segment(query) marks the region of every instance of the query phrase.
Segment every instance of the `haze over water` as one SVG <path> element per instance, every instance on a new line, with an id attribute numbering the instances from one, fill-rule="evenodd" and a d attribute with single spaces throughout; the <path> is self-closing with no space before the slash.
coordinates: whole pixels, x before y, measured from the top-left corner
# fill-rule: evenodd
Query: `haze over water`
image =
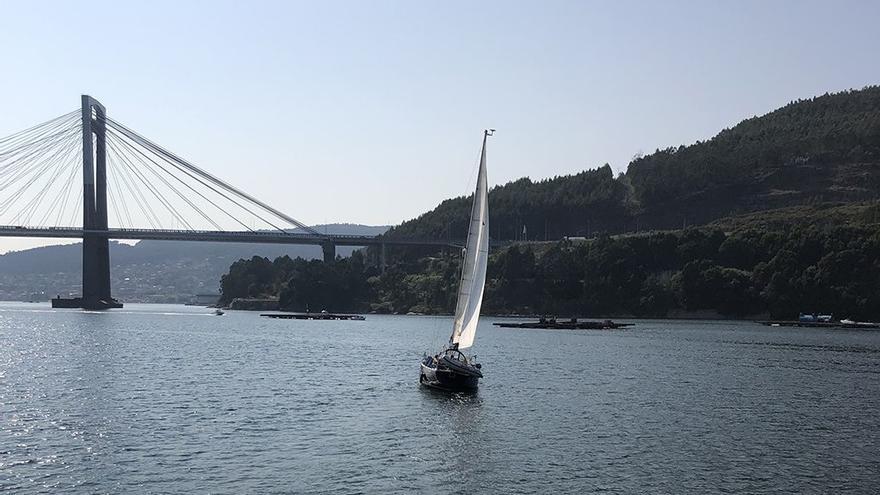
<path id="1" fill-rule="evenodd" d="M 258 493 L 536 493 L 708 493 L 741 492 L 873 493 L 880 470 L 880 333 L 862 331 L 763 327 L 747 322 L 640 321 L 631 329 L 616 331 L 548 331 L 493 328 L 491 318 L 482 318 L 475 348 L 486 375 L 476 396 L 447 396 L 417 387 L 418 362 L 422 352 L 435 350 L 448 336 L 450 318 L 371 316 L 363 322 L 270 321 L 252 313 L 231 312 L 218 318 L 203 308 L 139 305 L 104 313 L 50 310 L 41 304 L 0 304 L 0 488 L 18 493 L 163 493 L 167 492 Z"/>

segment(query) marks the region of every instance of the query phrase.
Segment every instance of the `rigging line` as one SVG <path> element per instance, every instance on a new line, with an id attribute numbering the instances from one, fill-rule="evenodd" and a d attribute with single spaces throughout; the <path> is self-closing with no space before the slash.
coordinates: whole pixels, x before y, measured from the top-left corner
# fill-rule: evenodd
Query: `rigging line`
<path id="1" fill-rule="evenodd" d="M 283 233 L 288 234 L 289 232 L 266 219 L 240 203 L 223 192 L 218 190 L 210 184 L 206 183 L 190 171 L 168 159 L 164 158 L 153 150 L 140 143 L 136 143 L 145 148 L 155 155 L 176 168 L 194 180 L 216 193 L 221 197 L 242 209 L 265 223 L 275 229 Z M 253 232 L 254 230 L 248 226 L 219 206 L 215 205 L 220 211 L 229 216 L 248 230 Z M 130 136 L 126 135 L 129 139 L 133 139 Z"/>
<path id="2" fill-rule="evenodd" d="M 132 158 L 126 154 L 121 152 L 117 149 L 116 151 L 123 160 L 123 162 L 126 166 L 159 201 L 171 214 L 176 219 L 186 226 L 188 230 L 194 230 L 185 219 L 178 214 L 175 210 L 150 182 L 133 164 L 134 162 L 130 163 L 126 162 Z M 156 216 L 157 222 L 161 223 Z M 108 141 L 109 145 L 113 141 Z"/>
<path id="3" fill-rule="evenodd" d="M 126 159 L 116 148 L 115 144 L 108 140 L 108 146 L 116 157 L 113 161 L 114 165 L 120 173 L 120 177 L 123 181 L 127 189 L 138 205 L 152 228 L 158 228 L 161 222 L 145 196 L 135 181 L 139 180 L 130 169 Z"/>
<path id="4" fill-rule="evenodd" d="M 158 174 L 147 164 L 148 168 L 163 181 L 168 188 L 174 192 L 219 231 L 224 230 L 215 222 L 195 204 L 188 198 L 171 185 L 166 179 Z M 187 183 L 171 173 L 160 164 L 156 162 L 146 155 L 143 152 L 121 138 L 120 141 L 134 151 L 138 153 L 144 158 L 150 161 L 165 172 L 170 175 L 204 199 L 219 209 L 219 207 Z M 110 132 L 115 136 L 117 134 Z"/>
<path id="5" fill-rule="evenodd" d="M 113 167 L 108 167 L 108 174 L 114 187 L 108 188 L 108 191 L 115 189 L 119 198 L 125 218 L 128 220 L 128 226 L 132 227 L 134 226 L 125 199 L 125 197 L 122 192 L 122 189 L 119 185 L 119 180 L 116 176 L 120 173 Z M 121 218 L 119 223 L 125 225 Z"/>
<path id="6" fill-rule="evenodd" d="M 46 129 L 42 132 L 35 134 L 32 139 L 23 140 L 16 143 L 12 146 L 0 151 L 0 157 L 4 162 L 10 158 L 1 158 L 13 156 L 19 151 L 38 144 L 43 141 L 70 132 L 79 127 L 71 123 L 61 123 Z"/>
<path id="7" fill-rule="evenodd" d="M 61 201 L 63 196 L 70 187 L 73 180 L 72 173 L 65 173 L 69 168 L 74 172 L 79 168 L 75 165 L 78 154 L 74 153 L 69 156 L 67 160 L 62 163 L 58 170 L 58 176 L 65 174 L 57 193 L 51 202 L 49 202 L 49 206 L 44 214 L 36 225 L 46 225 L 52 213 L 57 208 L 61 207 Z"/>
<path id="8" fill-rule="evenodd" d="M 9 160 L 8 164 L 0 168 L 0 176 L 14 174 L 16 170 L 20 170 L 27 167 L 29 163 L 48 149 L 60 142 L 65 142 L 72 136 L 78 136 L 78 134 L 69 130 L 62 133 L 60 133 L 47 140 L 41 140 L 39 144 L 35 143 L 29 145 L 29 149 L 25 152 Z"/>
<path id="9" fill-rule="evenodd" d="M 21 178 L 33 175 L 24 185 L 24 186 L 16 191 L 8 198 L 0 204 L 0 210 L 5 211 L 11 203 L 20 197 L 38 178 L 44 174 L 47 169 L 51 168 L 52 161 L 59 152 L 69 148 L 76 140 L 70 138 L 67 143 L 61 141 L 54 143 L 47 153 L 39 158 L 34 166 L 26 167 L 19 173 L 10 180 L 0 186 L 0 192 L 17 182 Z M 54 148 L 54 153 L 48 153 Z"/>
<path id="10" fill-rule="evenodd" d="M 160 192 L 158 187 L 154 185 L 148 180 L 145 175 L 142 175 L 144 181 L 147 185 L 152 187 L 156 195 L 171 213 L 173 217 L 186 226 L 188 230 L 194 231 L 195 230 L 182 214 L 180 214 L 171 202 Z M 139 159 L 136 155 L 129 154 L 128 156 L 132 161 L 132 165 L 136 161 L 142 166 L 149 170 L 150 172 L 164 182 L 164 178 L 149 166 L 149 164 Z M 121 145 L 121 149 L 127 149 L 130 154 L 131 152 L 131 151 L 124 142 L 120 141 Z M 136 166 L 135 170 L 140 170 L 140 168 Z"/>
<path id="11" fill-rule="evenodd" d="M 194 192 L 213 206 L 249 231 L 254 231 L 249 226 L 207 197 L 188 183 L 169 171 L 164 167 L 148 156 L 140 149 L 134 148 L 137 152 L 163 170 L 189 189 Z M 202 215 L 220 232 L 223 228 L 206 215 Z M 202 182 L 197 178 L 193 177 L 193 179 L 213 190 L 210 186 Z M 125 141 L 115 131 L 111 131 L 113 135 L 119 137 L 120 140 Z M 226 197 L 221 194 L 221 197 Z M 175 189 L 169 185 L 173 190 Z M 188 176 L 192 177 L 189 173 Z"/>
<path id="12" fill-rule="evenodd" d="M 118 122 L 109 118 L 104 119 L 109 122 L 121 132 L 132 134 L 142 141 L 142 145 L 153 148 L 156 153 L 168 157 L 171 161 L 176 162 L 209 181 L 238 196 L 253 203 L 276 216 L 308 232 L 321 237 L 327 237 L 327 236 L 281 212 L 208 173 L 156 144 L 144 137 L 139 135 Z"/>
<path id="13" fill-rule="evenodd" d="M 152 228 L 157 228 L 157 223 L 154 223 L 153 217 L 157 218 L 154 212 L 140 190 L 128 181 L 132 181 L 135 179 L 129 178 L 128 174 L 124 168 L 119 164 L 115 158 L 111 158 L 111 162 L 118 172 L 119 176 L 126 188 L 130 196 L 133 197 L 136 203 Z M 113 148 L 109 148 L 115 152 L 108 155 L 108 158 L 118 154 Z M 133 221 L 131 226 L 134 226 Z"/>
<path id="14" fill-rule="evenodd" d="M 46 121 L 35 125 L 31 127 L 2 138 L 0 138 L 0 143 L 7 141 L 15 137 L 35 130 L 47 125 L 51 124 L 56 121 L 68 118 L 80 112 L 79 110 L 75 110 L 70 112 Z"/>
<path id="15" fill-rule="evenodd" d="M 36 194 L 19 212 L 13 219 L 13 223 L 18 219 L 21 214 L 27 213 L 25 217 L 22 217 L 23 223 L 29 222 L 35 211 L 39 202 L 48 189 L 58 178 L 58 174 L 50 174 L 49 180 L 46 183 Z M 54 159 L 60 154 L 67 153 L 76 142 L 69 142 L 64 148 L 60 148 L 50 157 L 46 161 L 40 172 L 34 177 L 21 189 L 22 193 L 27 190 L 43 176 L 47 172 L 57 167 L 57 163 Z"/>

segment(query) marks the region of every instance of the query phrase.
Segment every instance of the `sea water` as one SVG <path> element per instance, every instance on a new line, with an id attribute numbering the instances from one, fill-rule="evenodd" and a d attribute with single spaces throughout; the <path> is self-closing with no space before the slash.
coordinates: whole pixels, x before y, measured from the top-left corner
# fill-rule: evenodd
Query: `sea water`
<path id="1" fill-rule="evenodd" d="M 486 374 L 476 395 L 447 395 L 418 387 L 418 367 L 423 352 L 437 352 L 451 330 L 450 317 L 368 316 L 366 321 L 309 321 L 265 319 L 256 313 L 231 311 L 216 317 L 206 308 L 128 304 L 125 309 L 100 312 L 49 309 L 46 304 L 0 304 L 0 489 L 21 493 L 460 493 L 876 493 L 880 478 L 880 332 L 834 329 L 769 328 L 748 322 L 690 321 L 635 321 L 636 325 L 619 331 L 497 329 L 483 316 L 473 350 Z"/>

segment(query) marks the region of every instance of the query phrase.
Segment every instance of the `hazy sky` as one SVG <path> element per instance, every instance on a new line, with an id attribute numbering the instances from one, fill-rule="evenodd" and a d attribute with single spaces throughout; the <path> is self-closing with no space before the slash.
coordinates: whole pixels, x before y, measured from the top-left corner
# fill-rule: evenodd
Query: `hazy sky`
<path id="1" fill-rule="evenodd" d="M 418 2 L 357 1 L 345 2 L 31 2 L 0 0 L 0 90 L 4 95 L 0 120 L 0 137 L 77 108 L 82 92 L 102 100 L 111 116 L 211 172 L 306 223 L 345 222 L 392 225 L 431 209 L 442 199 L 470 192 L 483 127 L 497 127 L 489 152 L 489 179 L 495 185 L 524 176 L 539 179 L 608 164 L 623 172 L 633 154 L 707 138 L 751 115 L 765 113 L 793 99 L 880 83 L 880 1 L 595 2 L 514 1 Z M 0 240 L 0 252 L 25 245 L 20 241 Z"/>

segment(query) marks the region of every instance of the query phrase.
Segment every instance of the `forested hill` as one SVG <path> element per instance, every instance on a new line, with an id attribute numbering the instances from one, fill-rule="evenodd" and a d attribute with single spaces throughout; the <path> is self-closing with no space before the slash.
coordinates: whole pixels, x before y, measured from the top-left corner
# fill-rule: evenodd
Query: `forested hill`
<path id="1" fill-rule="evenodd" d="M 664 149 L 631 161 L 626 173 L 615 178 L 609 166 L 537 182 L 524 178 L 492 189 L 490 193 L 491 236 L 496 239 L 521 239 L 524 226 L 528 239 L 556 239 L 566 236 L 588 236 L 598 232 L 618 233 L 636 230 L 668 228 L 702 224 L 731 215 L 778 208 L 829 202 L 850 202 L 880 198 L 880 85 L 795 101 L 763 116 L 750 118 L 704 142 Z M 403 237 L 464 237 L 471 200 L 465 196 L 442 202 L 437 208 L 393 229 L 388 235 Z"/>

